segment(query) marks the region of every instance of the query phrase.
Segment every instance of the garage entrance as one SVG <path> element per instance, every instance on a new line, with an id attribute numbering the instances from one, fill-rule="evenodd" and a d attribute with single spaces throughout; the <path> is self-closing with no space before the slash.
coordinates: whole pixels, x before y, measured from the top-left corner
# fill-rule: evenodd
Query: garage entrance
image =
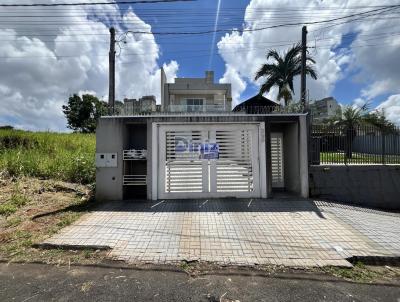
<path id="1" fill-rule="evenodd" d="M 241 197 L 262 197 L 265 186 L 261 188 L 261 179 L 265 174 L 265 141 L 261 131 L 260 123 L 254 124 L 241 124 L 202 124 L 160 125 L 158 129 L 159 152 L 158 157 L 158 198 L 163 199 L 196 198 Z M 264 156 L 260 156 L 260 149 L 264 150 Z"/>

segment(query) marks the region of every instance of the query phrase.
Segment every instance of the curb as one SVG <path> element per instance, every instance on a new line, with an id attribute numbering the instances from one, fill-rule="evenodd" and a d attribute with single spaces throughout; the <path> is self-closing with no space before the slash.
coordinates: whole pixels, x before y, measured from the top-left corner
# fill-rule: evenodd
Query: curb
<path id="1" fill-rule="evenodd" d="M 70 245 L 60 244 L 44 243 L 40 243 L 38 244 L 33 244 L 32 246 L 33 248 L 46 249 L 53 249 L 72 250 L 111 250 L 111 246 L 99 245 Z"/>

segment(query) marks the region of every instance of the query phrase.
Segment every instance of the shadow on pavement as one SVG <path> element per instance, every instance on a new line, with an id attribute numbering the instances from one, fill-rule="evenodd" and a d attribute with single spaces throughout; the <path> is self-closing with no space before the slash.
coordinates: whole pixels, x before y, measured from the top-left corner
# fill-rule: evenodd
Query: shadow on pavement
<path id="1" fill-rule="evenodd" d="M 106 211 L 137 212 L 199 212 L 215 212 L 219 213 L 234 212 L 315 212 L 318 217 L 325 219 L 323 214 L 318 207 L 312 200 L 300 199 L 235 199 L 227 198 L 223 199 L 171 200 L 159 200 L 155 201 L 141 200 L 117 201 L 107 203 L 92 210 L 95 211 Z"/>

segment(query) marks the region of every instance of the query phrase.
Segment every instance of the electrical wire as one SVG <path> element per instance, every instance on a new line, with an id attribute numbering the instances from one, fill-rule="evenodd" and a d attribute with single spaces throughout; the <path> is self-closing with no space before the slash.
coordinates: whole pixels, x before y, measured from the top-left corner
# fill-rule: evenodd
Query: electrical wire
<path id="1" fill-rule="evenodd" d="M 104 2 L 91 2 L 69 3 L 45 3 L 23 4 L 0 4 L 0 7 L 46 7 L 67 6 L 83 6 L 106 5 L 112 5 L 135 4 L 147 4 L 160 3 L 183 2 L 189 2 L 198 1 L 196 0 L 138 0 L 136 1 L 126 1 Z"/>

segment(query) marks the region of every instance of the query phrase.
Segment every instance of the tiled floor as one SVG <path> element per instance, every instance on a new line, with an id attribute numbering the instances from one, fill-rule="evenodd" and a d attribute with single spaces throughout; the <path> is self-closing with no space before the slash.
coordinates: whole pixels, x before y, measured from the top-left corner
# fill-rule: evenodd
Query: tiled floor
<path id="1" fill-rule="evenodd" d="M 333 213 L 338 219 L 351 226 L 359 232 L 366 236 L 385 250 L 386 253 L 400 256 L 400 214 L 396 213 L 386 212 L 365 208 L 329 202 L 314 201 L 324 212 Z"/>
<path id="2" fill-rule="evenodd" d="M 300 200 L 189 200 L 154 202 L 118 202 L 110 203 L 82 217 L 78 222 L 64 229 L 45 243 L 60 245 L 98 245 L 111 247 L 110 258 L 134 262 L 166 263 L 187 260 L 211 261 L 223 264 L 273 264 L 298 266 L 349 265 L 345 258 L 355 255 L 391 256 L 395 255 L 400 256 L 400 215 L 393 214 L 389 215 L 378 211 L 367 212 L 359 208 L 345 207 L 331 203 Z"/>

